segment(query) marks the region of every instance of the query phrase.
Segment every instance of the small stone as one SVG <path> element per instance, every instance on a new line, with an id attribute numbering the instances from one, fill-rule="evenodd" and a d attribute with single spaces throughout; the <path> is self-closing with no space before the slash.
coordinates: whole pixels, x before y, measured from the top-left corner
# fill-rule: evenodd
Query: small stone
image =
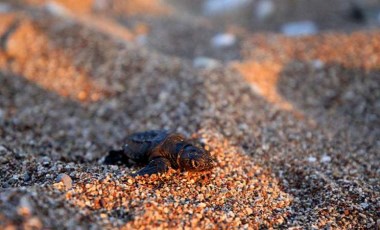
<path id="1" fill-rule="evenodd" d="M 6 151 L 7 149 L 2 145 L 0 145 L 0 152 Z"/>
<path id="2" fill-rule="evenodd" d="M 25 173 L 23 176 L 23 179 L 25 182 L 30 181 L 31 177 L 29 173 Z"/>
<path id="3" fill-rule="evenodd" d="M 221 33 L 216 35 L 211 39 L 211 43 L 213 47 L 218 48 L 224 48 L 232 46 L 236 43 L 236 37 L 234 34 L 226 33 Z"/>
<path id="4" fill-rule="evenodd" d="M 246 210 L 247 215 L 251 215 L 253 212 L 253 210 L 251 208 L 247 207 Z"/>
<path id="5" fill-rule="evenodd" d="M 5 3 L 0 3 L 0 13 L 5 13 L 9 11 L 10 11 L 11 8 L 10 5 L 9 5 Z M 0 109 L 0 113 L 1 115 L 1 111 Z"/>
<path id="6" fill-rule="evenodd" d="M 315 23 L 311 21 L 301 21 L 297 22 L 293 22 L 284 24 L 281 28 L 281 32 L 288 36 L 303 36 L 316 34 L 318 31 L 317 27 Z"/>
<path id="7" fill-rule="evenodd" d="M 207 15 L 212 15 L 231 12 L 230 11 L 239 9 L 245 6 L 251 1 L 248 0 L 208 0 L 203 3 L 202 9 L 203 7 L 203 13 Z"/>
<path id="8" fill-rule="evenodd" d="M 317 159 L 315 157 L 311 156 L 307 158 L 308 162 L 312 163 L 317 161 Z"/>
<path id="9" fill-rule="evenodd" d="M 129 179 L 127 180 L 128 184 L 131 184 L 129 185 L 133 184 L 133 180 L 132 179 Z"/>
<path id="10" fill-rule="evenodd" d="M 364 209 L 366 209 L 369 205 L 370 204 L 364 202 L 359 205 Z"/>
<path id="11" fill-rule="evenodd" d="M 313 60 L 311 63 L 314 69 L 319 70 L 324 68 L 325 64 L 322 60 L 316 59 L 317 60 Z"/>
<path id="12" fill-rule="evenodd" d="M 219 64 L 220 63 L 216 60 L 211 58 L 200 56 L 198 57 L 196 57 L 193 61 L 193 67 L 197 68 L 212 69 L 218 66 Z"/>
<path id="13" fill-rule="evenodd" d="M 40 220 L 36 217 L 31 217 L 33 218 L 28 219 L 25 224 L 25 228 L 28 229 L 42 229 L 42 224 Z"/>
<path id="14" fill-rule="evenodd" d="M 204 203 L 199 203 L 198 206 L 202 208 L 206 207 L 207 205 Z"/>
<path id="15" fill-rule="evenodd" d="M 144 34 L 142 34 L 135 37 L 135 39 L 136 43 L 140 45 L 146 45 L 148 42 L 148 37 Z"/>
<path id="16" fill-rule="evenodd" d="M 327 155 L 323 155 L 321 159 L 322 164 L 323 163 L 326 163 L 331 161 L 331 157 Z"/>
<path id="17" fill-rule="evenodd" d="M 98 10 L 102 10 L 106 9 L 109 5 L 110 3 L 106 0 L 95 0 L 94 3 L 94 8 Z"/>
<path id="18" fill-rule="evenodd" d="M 115 171 L 118 170 L 118 166 L 116 165 L 111 165 L 110 169 L 111 167 L 111 170 Z"/>
<path id="19" fill-rule="evenodd" d="M 58 3 L 51 1 L 50 1 L 45 5 L 45 9 L 50 13 L 57 16 L 66 16 L 68 15 L 68 11 L 65 7 Z"/>
<path id="20" fill-rule="evenodd" d="M 56 179 L 56 182 L 61 182 L 65 185 L 66 189 L 71 189 L 72 187 L 72 181 L 71 177 L 66 174 L 59 174 Z"/>
<path id="21" fill-rule="evenodd" d="M 29 216 L 31 215 L 33 210 L 29 199 L 27 196 L 22 196 L 24 197 L 21 197 L 18 208 L 17 210 L 19 215 L 25 216 Z"/>
<path id="22" fill-rule="evenodd" d="M 260 0 L 255 8 L 255 13 L 256 17 L 260 20 L 264 20 L 268 18 L 273 15 L 275 6 L 272 0 Z"/>

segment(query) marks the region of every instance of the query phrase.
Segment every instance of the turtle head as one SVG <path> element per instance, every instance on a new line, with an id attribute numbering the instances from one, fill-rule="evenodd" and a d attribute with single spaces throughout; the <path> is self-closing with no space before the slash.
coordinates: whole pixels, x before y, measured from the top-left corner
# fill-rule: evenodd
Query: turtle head
<path id="1" fill-rule="evenodd" d="M 214 167 L 216 164 L 215 160 L 212 158 L 209 152 L 201 148 L 199 148 L 193 145 L 188 145 L 183 148 L 183 150 L 179 157 L 179 163 L 180 167 L 186 170 L 191 171 L 205 171 L 210 169 Z"/>

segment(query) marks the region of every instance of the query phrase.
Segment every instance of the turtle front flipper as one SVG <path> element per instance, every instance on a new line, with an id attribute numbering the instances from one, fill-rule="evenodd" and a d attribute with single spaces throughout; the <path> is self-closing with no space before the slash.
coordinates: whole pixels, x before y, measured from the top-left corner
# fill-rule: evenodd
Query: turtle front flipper
<path id="1" fill-rule="evenodd" d="M 128 164 L 128 160 L 129 158 L 125 155 L 124 150 L 111 150 L 105 158 L 103 162 L 104 164 L 111 165 L 117 165 Z"/>
<path id="2" fill-rule="evenodd" d="M 158 158 L 156 158 L 150 161 L 148 165 L 132 175 L 133 176 L 137 176 L 150 175 L 159 173 L 163 173 L 168 171 L 170 166 L 170 161 L 164 158 L 160 157 Z"/>

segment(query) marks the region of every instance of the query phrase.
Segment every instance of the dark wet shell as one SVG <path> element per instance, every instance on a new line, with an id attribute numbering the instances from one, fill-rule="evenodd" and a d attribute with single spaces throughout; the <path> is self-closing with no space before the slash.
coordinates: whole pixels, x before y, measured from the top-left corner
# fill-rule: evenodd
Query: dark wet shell
<path id="1" fill-rule="evenodd" d="M 176 152 L 177 152 L 175 148 L 176 148 L 176 145 L 184 142 L 185 141 L 185 137 L 183 135 L 176 133 L 168 135 L 160 142 L 161 143 L 157 147 L 165 149 L 169 151 Z"/>
<path id="2" fill-rule="evenodd" d="M 134 133 L 128 137 L 125 145 L 123 148 L 125 153 L 127 157 L 135 161 L 143 162 L 147 162 L 149 158 L 149 155 L 154 148 L 161 143 L 167 138 L 168 134 L 167 130 L 150 130 L 150 131 Z"/>
<path id="3" fill-rule="evenodd" d="M 150 142 L 160 142 L 164 140 L 167 136 L 168 134 L 167 130 L 150 130 L 148 131 L 135 133 L 129 136 L 128 139 L 129 140 L 133 142 L 139 143 Z"/>

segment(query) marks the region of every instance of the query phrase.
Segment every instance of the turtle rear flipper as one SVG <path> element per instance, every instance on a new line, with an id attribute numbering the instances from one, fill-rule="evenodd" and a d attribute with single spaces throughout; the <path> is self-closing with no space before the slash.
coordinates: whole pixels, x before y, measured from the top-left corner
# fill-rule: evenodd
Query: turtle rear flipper
<path id="1" fill-rule="evenodd" d="M 132 175 L 133 176 L 139 176 L 150 175 L 159 173 L 163 173 L 168 171 L 170 166 L 170 161 L 164 158 L 160 157 L 161 158 L 156 158 L 150 161 L 148 165 Z"/>
<path id="2" fill-rule="evenodd" d="M 111 150 L 105 158 L 103 162 L 104 164 L 111 165 L 124 165 L 129 163 L 129 158 L 124 154 L 124 150 Z"/>

